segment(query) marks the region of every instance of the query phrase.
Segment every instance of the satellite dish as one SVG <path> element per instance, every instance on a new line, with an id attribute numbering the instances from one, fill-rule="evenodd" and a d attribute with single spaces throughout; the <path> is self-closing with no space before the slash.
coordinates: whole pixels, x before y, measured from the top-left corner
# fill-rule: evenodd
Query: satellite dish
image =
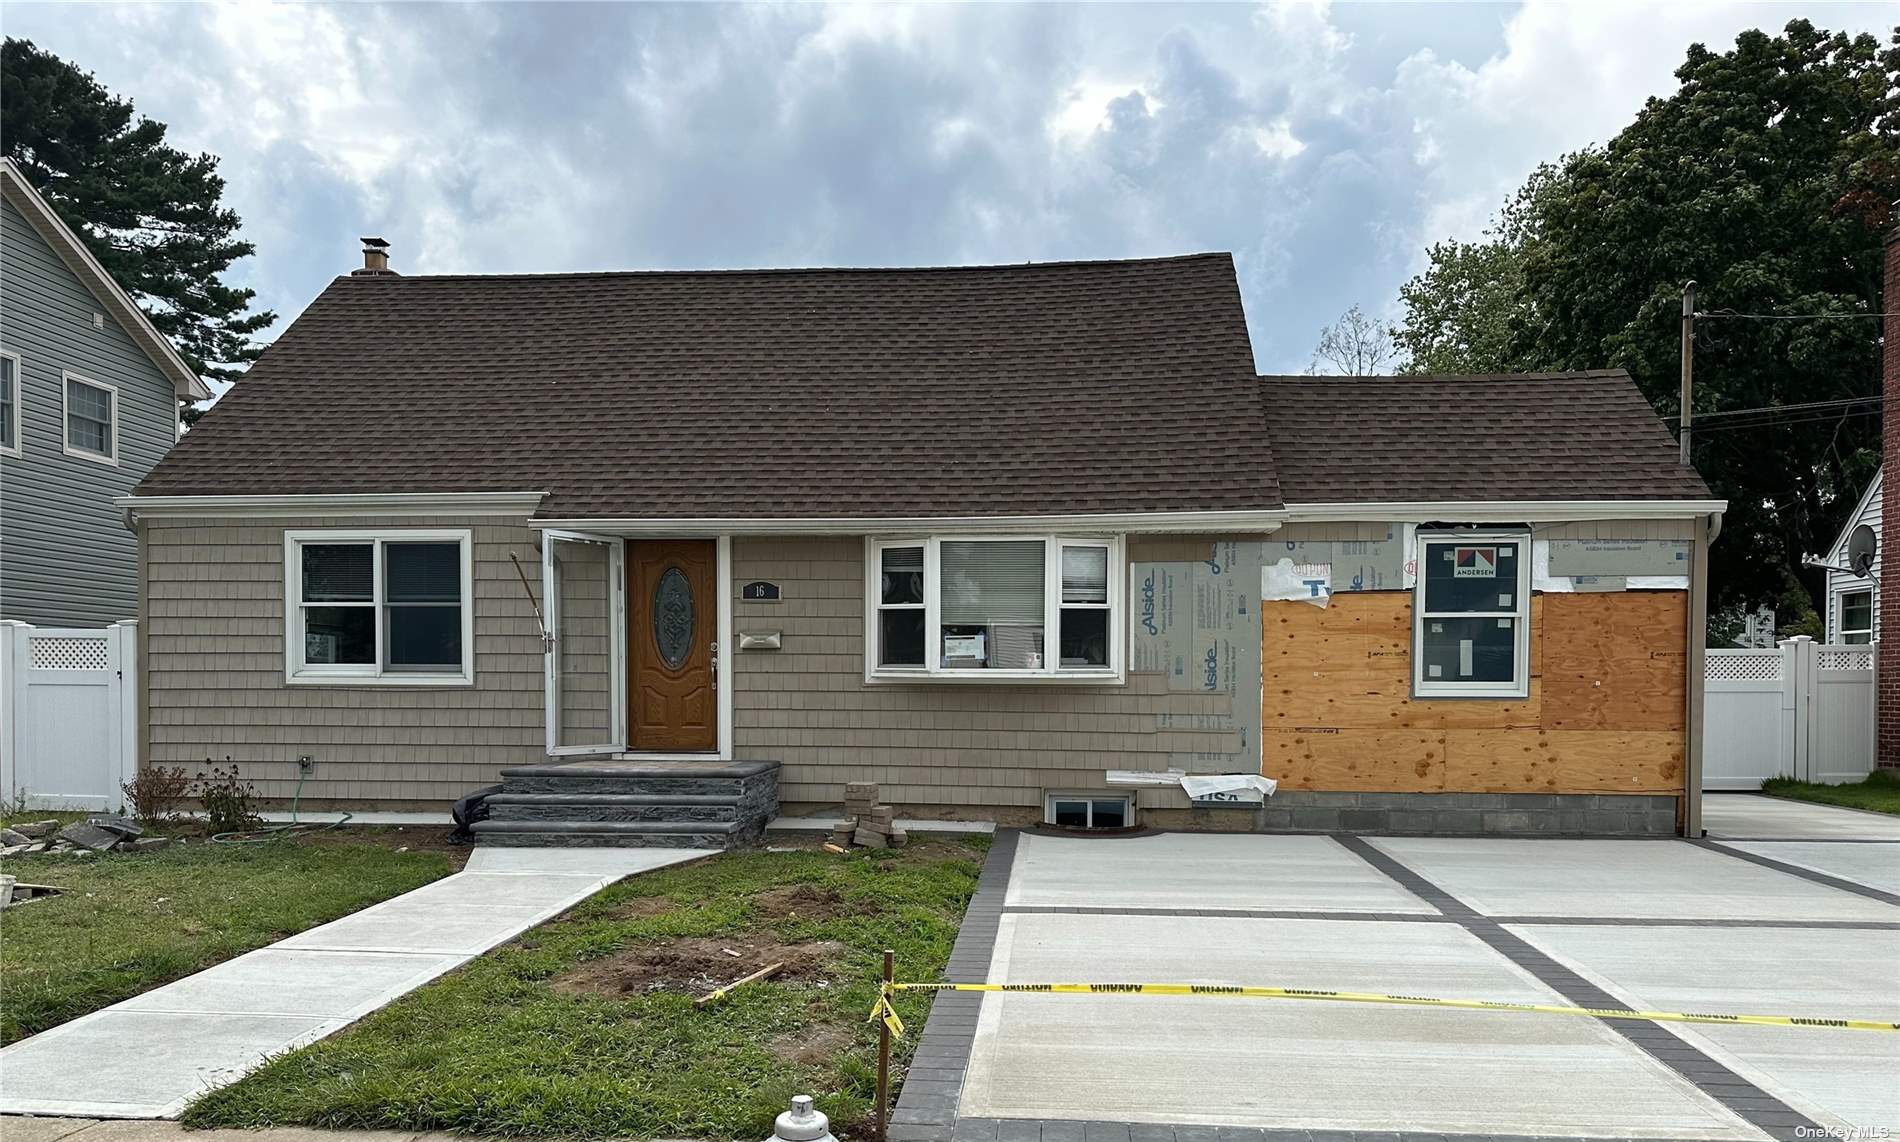
<path id="1" fill-rule="evenodd" d="M 1859 524 L 1850 534 L 1847 546 L 1847 556 L 1849 565 L 1857 576 L 1866 577 L 1871 570 L 1878 548 L 1878 541 L 1874 529 L 1866 524 Z"/>

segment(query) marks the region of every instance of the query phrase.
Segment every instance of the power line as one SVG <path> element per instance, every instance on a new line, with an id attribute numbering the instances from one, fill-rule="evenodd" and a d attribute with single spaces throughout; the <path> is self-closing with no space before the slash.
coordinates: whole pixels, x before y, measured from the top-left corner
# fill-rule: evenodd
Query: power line
<path id="1" fill-rule="evenodd" d="M 1883 394 L 1857 398 L 1845 398 L 1833 400 L 1709 412 L 1697 412 L 1693 414 L 1693 423 L 1700 424 L 1707 420 L 1763 414 L 1775 415 L 1848 408 L 1860 405 L 1883 403 Z M 1663 418 L 1669 421 L 1680 421 L 1680 415 Z"/>
<path id="2" fill-rule="evenodd" d="M 1789 427 L 1807 424 L 1826 422 L 1848 417 L 1879 416 L 1879 410 L 1864 410 L 1805 416 L 1791 419 L 1777 419 L 1771 418 L 1741 422 L 1720 423 L 1704 426 L 1699 419 L 1695 422 L 1695 430 L 1699 433 L 1704 431 L 1716 432 L 1747 428 L 1770 427 Z"/>
<path id="3" fill-rule="evenodd" d="M 1729 318 L 1763 320 L 1824 320 L 1847 319 L 1881 319 L 1895 317 L 1900 317 L 1900 313 L 1837 313 L 1815 314 L 1779 314 L 1745 313 L 1729 311 L 1697 311 L 1693 316 L 1698 319 L 1725 319 Z"/>

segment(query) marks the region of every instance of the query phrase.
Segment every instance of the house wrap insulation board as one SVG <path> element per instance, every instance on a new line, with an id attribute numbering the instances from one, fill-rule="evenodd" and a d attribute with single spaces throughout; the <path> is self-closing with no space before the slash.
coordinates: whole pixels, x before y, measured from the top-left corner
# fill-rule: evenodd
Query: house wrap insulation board
<path id="1" fill-rule="evenodd" d="M 1233 734 L 1231 748 L 1225 753 L 1170 755 L 1170 764 L 1192 773 L 1258 771 L 1260 720 L 1258 696 L 1261 676 L 1261 608 L 1258 588 L 1270 544 L 1258 541 L 1217 541 L 1204 561 L 1132 562 L 1130 581 L 1132 621 L 1129 651 L 1131 672 L 1165 674 L 1170 691 L 1223 696 L 1228 713 L 1195 715 L 1196 728 L 1228 728 Z"/>

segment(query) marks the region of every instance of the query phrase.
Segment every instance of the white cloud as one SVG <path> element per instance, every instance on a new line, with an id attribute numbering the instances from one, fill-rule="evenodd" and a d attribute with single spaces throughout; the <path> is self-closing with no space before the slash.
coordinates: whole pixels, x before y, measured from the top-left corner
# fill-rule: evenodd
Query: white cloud
<path id="1" fill-rule="evenodd" d="M 382 233 L 405 272 L 816 264 L 914 264 L 1236 251 L 1261 368 L 1286 371 L 1305 364 L 1318 328 L 1354 303 L 1385 312 L 1433 239 L 1473 236 L 1535 164 L 1615 133 L 1649 95 L 1664 93 L 1690 40 L 1724 48 L 1742 27 L 1779 27 L 1795 5 L 1339 5 L 1292 0 L 1257 6 L 744 6 L 532 5 L 8 6 L 8 30 L 75 61 L 172 129 L 174 143 L 223 155 L 229 194 L 259 252 L 237 275 L 288 316 L 355 263 L 355 236 Z M 1880 30 L 1880 8 L 1800 6 L 1818 24 Z"/>

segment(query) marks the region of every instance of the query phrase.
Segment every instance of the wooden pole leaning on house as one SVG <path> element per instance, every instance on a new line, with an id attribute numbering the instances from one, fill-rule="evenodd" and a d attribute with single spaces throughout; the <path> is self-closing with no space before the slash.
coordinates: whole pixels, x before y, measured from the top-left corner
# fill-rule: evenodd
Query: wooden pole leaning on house
<path id="1" fill-rule="evenodd" d="M 1695 307 L 1697 284 L 1692 280 L 1684 283 L 1682 299 L 1681 332 L 1680 416 L 1679 421 L 1679 462 L 1685 466 L 1691 465 L 1691 426 L 1693 418 L 1693 363 L 1695 328 Z"/>
<path id="2" fill-rule="evenodd" d="M 876 1121 L 874 1136 L 876 1142 L 885 1142 L 890 1109 L 889 1102 L 889 1077 L 892 1035 L 888 1021 L 879 1018 L 879 1044 L 875 1111 Z M 882 978 L 886 996 L 890 994 L 887 986 L 894 981 L 894 950 L 884 949 L 882 963 Z"/>

